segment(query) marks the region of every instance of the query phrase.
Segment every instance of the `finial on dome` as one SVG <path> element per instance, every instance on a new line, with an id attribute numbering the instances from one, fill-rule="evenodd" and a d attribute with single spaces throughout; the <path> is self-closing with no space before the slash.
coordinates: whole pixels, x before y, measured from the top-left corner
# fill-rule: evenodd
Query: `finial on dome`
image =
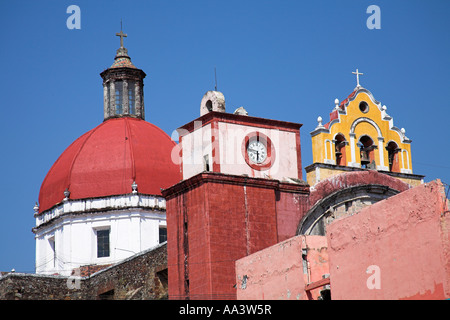
<path id="1" fill-rule="evenodd" d="M 121 31 L 115 35 L 120 37 L 120 46 L 118 50 L 117 48 L 115 59 L 114 57 L 114 62 L 111 68 L 117 68 L 121 67 L 136 68 L 131 61 L 131 59 L 129 55 L 128 54 L 127 48 L 124 47 L 123 40 L 124 37 L 127 37 L 127 34 L 123 33 L 122 26 L 122 21 L 121 24 Z"/>
<path id="2" fill-rule="evenodd" d="M 123 38 L 128 36 L 126 35 L 128 34 L 123 33 L 122 28 L 122 19 L 121 21 L 121 29 L 120 33 L 115 33 L 117 34 L 115 35 L 120 37 L 120 47 L 117 51 L 116 56 L 116 58 L 121 57 L 129 57 L 128 54 L 127 49 L 124 47 L 123 42 Z"/>

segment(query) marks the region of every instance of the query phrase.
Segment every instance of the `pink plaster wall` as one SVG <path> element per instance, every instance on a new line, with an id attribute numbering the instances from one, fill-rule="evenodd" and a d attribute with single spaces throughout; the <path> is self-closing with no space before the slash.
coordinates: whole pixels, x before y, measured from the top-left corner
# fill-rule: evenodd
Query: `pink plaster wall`
<path id="1" fill-rule="evenodd" d="M 322 279 L 322 275 L 329 273 L 326 237 L 322 236 L 296 236 L 250 255 L 236 261 L 236 265 L 237 299 L 272 300 L 276 299 L 291 300 L 301 300 L 316 299 L 321 288 L 313 290 L 308 295 L 305 291 L 305 285 L 309 282 L 316 281 Z M 302 252 L 302 248 L 307 248 L 308 274 L 304 274 Z"/>
<path id="2" fill-rule="evenodd" d="M 446 203 L 443 185 L 437 180 L 411 189 L 361 210 L 358 214 L 335 221 L 327 227 L 328 250 L 330 265 L 331 299 L 450 299 L 450 241 L 449 236 L 450 214 Z"/>

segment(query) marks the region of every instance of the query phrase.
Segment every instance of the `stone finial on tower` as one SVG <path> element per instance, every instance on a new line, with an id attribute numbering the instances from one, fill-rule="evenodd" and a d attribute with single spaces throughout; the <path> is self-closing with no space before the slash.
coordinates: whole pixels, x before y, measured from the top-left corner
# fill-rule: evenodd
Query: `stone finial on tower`
<path id="1" fill-rule="evenodd" d="M 239 115 L 243 115 L 248 116 L 248 114 L 247 110 L 243 107 L 242 106 L 238 108 L 234 111 L 234 114 Z"/>
<path id="2" fill-rule="evenodd" d="M 225 100 L 224 96 L 221 92 L 215 91 L 210 91 L 206 92 L 202 99 L 200 109 L 200 115 L 203 116 L 203 115 L 212 111 L 219 112 L 225 112 Z"/>
<path id="3" fill-rule="evenodd" d="M 39 212 L 40 207 L 39 206 L 38 202 L 36 202 L 34 207 L 33 208 L 35 214 L 36 216 Z"/>
<path id="4" fill-rule="evenodd" d="M 336 110 L 339 109 L 339 99 L 336 98 L 334 102 L 335 104 L 335 108 Z"/>
<path id="5" fill-rule="evenodd" d="M 321 116 L 318 116 L 317 120 L 318 124 L 316 128 L 316 129 L 320 128 L 324 128 L 324 127 L 322 123 L 323 120 Z"/>

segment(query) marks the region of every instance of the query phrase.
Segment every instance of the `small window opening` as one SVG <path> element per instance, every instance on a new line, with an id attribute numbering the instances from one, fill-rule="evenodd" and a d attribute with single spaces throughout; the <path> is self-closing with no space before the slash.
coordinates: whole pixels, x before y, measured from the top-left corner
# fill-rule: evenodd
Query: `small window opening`
<path id="1" fill-rule="evenodd" d="M 162 243 L 167 241 L 167 228 L 165 227 L 160 226 L 159 229 L 159 243 Z"/>
<path id="2" fill-rule="evenodd" d="M 319 295 L 318 300 L 331 300 L 331 290 L 327 288 L 328 289 L 324 289 L 320 291 L 320 297 Z"/>
<path id="3" fill-rule="evenodd" d="M 109 240 L 110 230 L 108 229 L 104 229 L 102 230 L 97 230 L 97 256 L 98 258 L 105 257 L 109 257 L 110 255 L 110 238 Z"/>
<path id="4" fill-rule="evenodd" d="M 206 105 L 207 110 L 210 112 L 211 112 L 213 108 L 212 103 L 212 101 L 210 100 L 208 100 L 205 105 Z"/>
<path id="5" fill-rule="evenodd" d="M 135 108 L 135 82 L 133 81 L 129 81 L 128 84 L 128 100 L 129 110 L 129 114 L 133 115 L 136 113 Z"/>
<path id="6" fill-rule="evenodd" d="M 210 171 L 209 156 L 210 155 L 205 155 L 204 158 L 204 171 Z"/>
<path id="7" fill-rule="evenodd" d="M 363 101 L 361 101 L 359 105 L 359 108 L 361 112 L 366 113 L 369 111 L 369 104 L 368 106 L 367 102 Z"/>
<path id="8" fill-rule="evenodd" d="M 352 202 L 354 201 L 348 201 L 346 202 L 345 203 L 345 211 L 348 212 L 352 206 Z"/>
<path id="9" fill-rule="evenodd" d="M 166 268 L 156 272 L 156 275 L 160 281 L 163 287 L 166 288 L 168 287 L 168 269 Z"/>
<path id="10" fill-rule="evenodd" d="M 107 291 L 98 295 L 99 300 L 114 300 L 114 289 Z"/>
<path id="11" fill-rule="evenodd" d="M 112 107 L 111 98 L 111 88 L 109 83 L 107 86 L 107 98 L 106 96 L 108 108 L 108 113 L 109 113 Z"/>
<path id="12" fill-rule="evenodd" d="M 119 114 L 118 115 L 123 113 L 123 81 L 116 81 L 115 84 L 115 114 Z"/>

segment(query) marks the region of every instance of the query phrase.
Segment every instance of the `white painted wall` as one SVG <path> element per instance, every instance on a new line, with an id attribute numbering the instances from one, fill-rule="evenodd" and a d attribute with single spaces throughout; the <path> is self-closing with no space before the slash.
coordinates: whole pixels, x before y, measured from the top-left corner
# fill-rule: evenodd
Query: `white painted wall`
<path id="1" fill-rule="evenodd" d="M 208 155 L 210 165 L 212 165 L 211 150 L 212 150 L 211 137 L 211 124 L 208 124 L 203 127 L 199 124 L 198 128 L 182 137 L 182 143 L 181 141 L 182 152 L 183 179 L 187 179 L 195 175 L 204 171 L 204 156 Z"/>
<path id="2" fill-rule="evenodd" d="M 53 274 L 70 275 L 72 270 L 80 266 L 95 264 L 99 265 L 116 263 L 130 256 L 159 244 L 159 226 L 166 226 L 165 210 L 151 206 L 145 208 L 135 208 L 131 207 L 92 213 L 70 212 L 61 213 L 46 224 L 36 229 L 36 273 L 43 274 Z M 96 229 L 110 228 L 110 256 L 97 258 L 97 244 Z M 115 197 L 103 198 L 104 203 L 110 203 L 129 196 L 129 195 Z M 49 241 L 53 237 L 55 241 L 55 253 L 52 249 Z M 72 201 L 72 207 L 79 206 L 82 200 Z M 165 199 L 161 198 L 155 200 L 158 202 Z M 121 199 L 123 203 L 127 203 L 126 199 Z"/>

